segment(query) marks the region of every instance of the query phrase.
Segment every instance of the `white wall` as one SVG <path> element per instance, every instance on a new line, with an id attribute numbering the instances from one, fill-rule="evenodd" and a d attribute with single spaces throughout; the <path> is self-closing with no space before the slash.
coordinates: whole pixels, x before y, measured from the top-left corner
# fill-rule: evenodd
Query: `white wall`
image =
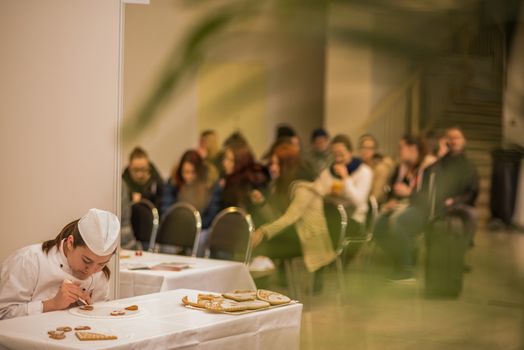
<path id="1" fill-rule="evenodd" d="M 306 139 L 313 128 L 321 126 L 323 122 L 324 70 L 324 41 L 320 34 L 316 40 L 304 40 L 285 28 L 291 24 L 279 22 L 272 16 L 261 15 L 244 23 L 238 23 L 206 49 L 204 64 L 162 108 L 157 119 L 124 145 L 123 153 L 126 157 L 135 145 L 141 145 L 146 149 L 164 177 L 168 176 L 172 168 L 187 148 L 196 147 L 199 132 L 212 126 L 218 130 L 221 141 L 238 127 L 252 143 L 255 153 L 259 155 L 268 148 L 273 138 L 275 125 L 284 122 L 291 124 Z M 155 84 L 168 54 L 177 46 L 188 32 L 215 4 L 185 7 L 183 1 L 171 0 L 152 0 L 150 5 L 125 5 L 124 85 L 124 121 L 130 120 Z M 233 105 L 224 106 L 224 102 L 216 106 L 209 106 L 209 100 L 219 95 L 244 77 L 236 77 L 226 81 L 221 78 L 214 83 L 208 74 L 210 67 L 222 69 L 227 66 L 236 66 L 240 75 L 260 71 L 255 100 L 246 102 L 243 95 L 237 95 Z M 210 93 L 209 84 L 215 84 L 216 95 Z M 312 14 L 321 18 L 323 13 Z M 230 115 L 225 110 L 233 111 Z"/>
<path id="2" fill-rule="evenodd" d="M 517 25 L 513 41 L 513 45 L 507 69 L 507 84 L 504 96 L 503 109 L 503 141 L 505 145 L 513 144 L 524 148 L 524 140 L 522 136 L 524 133 L 524 44 L 524 6 L 521 6 L 521 11 Z"/>
<path id="3" fill-rule="evenodd" d="M 0 248 L 0 262 L 17 248 L 55 237 L 66 223 L 81 216 L 92 206 L 116 212 L 118 208 L 119 174 L 118 132 L 119 120 L 120 0 L 1 0 L 0 6 L 0 157 L 2 164 L 0 179 L 0 192 L 2 196 L 0 207 L 0 234 L 3 242 Z"/>
<path id="4" fill-rule="evenodd" d="M 404 39 L 409 30 L 397 25 L 389 15 L 371 10 L 370 7 L 344 4 L 331 4 L 328 12 L 326 85 L 325 124 L 328 130 L 333 134 L 341 133 L 349 135 L 355 147 L 359 136 L 365 133 L 372 133 L 378 138 L 384 152 L 396 153 L 398 139 L 405 133 L 406 124 L 403 118 L 407 106 L 403 101 L 396 104 L 393 112 L 396 117 L 385 120 L 381 118 L 377 119 L 370 118 L 376 106 L 408 76 L 410 62 L 408 58 L 388 51 L 382 47 L 374 46 L 371 40 L 365 42 L 338 37 L 337 32 L 342 28 L 351 32 L 364 32 L 377 37 L 388 28 L 398 31 L 397 36 Z"/>

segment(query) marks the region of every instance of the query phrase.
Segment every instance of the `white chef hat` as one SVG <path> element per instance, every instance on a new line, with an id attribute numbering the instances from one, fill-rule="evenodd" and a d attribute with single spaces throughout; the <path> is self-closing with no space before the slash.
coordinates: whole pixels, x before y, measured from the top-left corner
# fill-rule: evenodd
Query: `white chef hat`
<path id="1" fill-rule="evenodd" d="M 106 211 L 93 208 L 91 209 L 79 220 L 78 225 L 79 233 L 89 249 L 95 254 L 99 256 L 104 256 L 112 254 L 116 248 L 119 242 L 120 223 L 117 217 L 113 213 Z"/>

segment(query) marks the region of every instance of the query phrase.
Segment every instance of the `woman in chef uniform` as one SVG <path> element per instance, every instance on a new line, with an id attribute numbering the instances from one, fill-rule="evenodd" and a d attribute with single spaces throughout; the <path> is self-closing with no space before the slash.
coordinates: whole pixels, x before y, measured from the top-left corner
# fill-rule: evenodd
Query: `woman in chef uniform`
<path id="1" fill-rule="evenodd" d="M 0 269 L 0 319 L 4 319 L 64 309 L 81 304 L 107 300 L 109 295 L 109 281 L 110 271 L 106 265 L 114 254 L 119 240 L 120 223 L 115 215 L 106 211 L 91 208 L 82 218 L 66 225 L 55 239 L 23 248 L 17 251 L 5 260 Z"/>

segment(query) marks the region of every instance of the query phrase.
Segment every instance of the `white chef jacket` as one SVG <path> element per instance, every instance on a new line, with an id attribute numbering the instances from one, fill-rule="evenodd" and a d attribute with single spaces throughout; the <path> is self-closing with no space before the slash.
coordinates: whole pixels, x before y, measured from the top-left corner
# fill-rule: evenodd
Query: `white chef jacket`
<path id="1" fill-rule="evenodd" d="M 368 201 L 373 179 L 373 172 L 369 166 L 363 163 L 361 163 L 357 169 L 344 181 L 344 187 L 343 196 L 351 202 L 355 206 L 355 210 L 353 213 L 351 218 L 360 223 L 364 223 L 365 221 L 368 210 Z M 318 178 L 314 181 L 318 183 L 320 191 L 324 196 L 331 192 L 333 182 L 335 179 L 328 168 L 322 171 Z"/>
<path id="2" fill-rule="evenodd" d="M 35 314 L 43 312 L 43 301 L 53 298 L 57 293 L 63 281 L 67 279 L 79 283 L 81 288 L 92 294 L 92 302 L 109 300 L 109 281 L 101 270 L 85 280 L 80 280 L 74 277 L 62 249 L 63 240 L 59 247 L 55 246 L 46 254 L 42 249 L 42 244 L 36 244 L 19 249 L 6 259 L 0 267 L 0 319 L 3 319 Z"/>

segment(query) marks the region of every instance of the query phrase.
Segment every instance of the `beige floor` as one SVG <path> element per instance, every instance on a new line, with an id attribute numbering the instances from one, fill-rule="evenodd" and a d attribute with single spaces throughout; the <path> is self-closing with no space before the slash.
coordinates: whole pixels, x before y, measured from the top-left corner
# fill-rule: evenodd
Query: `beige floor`
<path id="1" fill-rule="evenodd" d="M 373 254 L 374 259 L 370 266 L 364 258 L 370 250 L 364 251 L 358 259 L 350 264 L 346 270 L 345 297 L 341 303 L 335 271 L 331 268 L 325 275 L 325 288 L 321 295 L 314 296 L 309 306 L 305 305 L 301 335 L 301 349 L 350 349 L 354 350 L 401 349 L 476 349 L 524 349 L 523 331 L 524 327 L 523 317 L 524 313 L 522 276 L 524 249 L 524 234 L 504 232 L 496 234 L 481 232 L 477 236 L 476 247 L 468 252 L 466 259 L 474 270 L 466 275 L 463 293 L 458 300 L 426 300 L 422 295 L 422 278 L 412 285 L 398 285 L 387 282 L 383 275 L 387 261 L 380 250 L 376 249 Z"/>

